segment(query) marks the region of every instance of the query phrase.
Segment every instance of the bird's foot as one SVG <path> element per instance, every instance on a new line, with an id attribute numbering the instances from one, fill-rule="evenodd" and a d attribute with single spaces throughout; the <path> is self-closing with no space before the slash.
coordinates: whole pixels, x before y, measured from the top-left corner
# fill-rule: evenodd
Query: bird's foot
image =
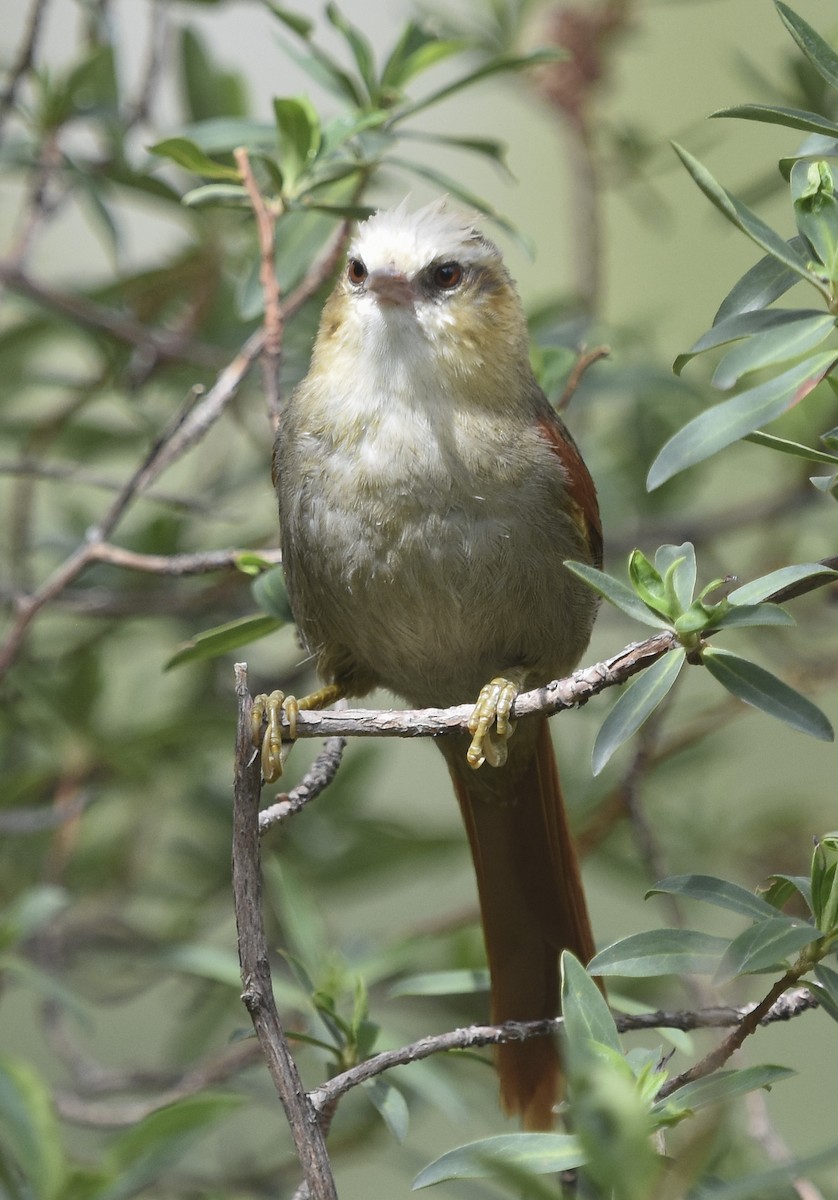
<path id="1" fill-rule="evenodd" d="M 329 684 L 299 699 L 291 695 L 287 696 L 281 691 L 257 695 L 253 701 L 251 717 L 251 731 L 253 744 L 258 747 L 261 741 L 262 772 L 266 782 L 272 783 L 281 776 L 285 762 L 297 735 L 296 728 L 298 712 L 322 709 L 344 696 L 343 690 L 339 685 Z M 283 742 L 283 715 L 288 724 Z M 266 719 L 268 724 L 262 737 L 262 725 Z"/>
<path id="2" fill-rule="evenodd" d="M 473 737 L 467 753 L 467 761 L 472 768 L 477 769 L 485 762 L 494 767 L 500 767 L 506 762 L 508 750 L 507 744 L 516 727 L 514 722 L 510 720 L 510 713 L 519 690 L 519 684 L 505 677 L 497 677 L 482 688 L 469 720 L 468 728 Z"/>

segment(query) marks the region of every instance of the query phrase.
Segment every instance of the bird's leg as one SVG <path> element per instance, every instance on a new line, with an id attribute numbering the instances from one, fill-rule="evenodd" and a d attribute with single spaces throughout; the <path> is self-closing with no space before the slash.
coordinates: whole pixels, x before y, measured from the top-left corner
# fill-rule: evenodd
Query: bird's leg
<path id="1" fill-rule="evenodd" d="M 494 767 L 503 766 L 507 758 L 507 743 L 515 729 L 515 723 L 510 720 L 510 712 L 523 683 L 523 672 L 510 672 L 509 676 L 496 677 L 482 688 L 470 717 L 468 727 L 473 737 L 467 753 L 467 761 L 472 768 L 477 769 L 485 762 Z"/>
<path id="2" fill-rule="evenodd" d="M 299 699 L 279 691 L 254 696 L 251 717 L 251 729 L 253 745 L 259 746 L 261 738 L 262 771 L 266 782 L 271 783 L 281 776 L 286 758 L 296 737 L 296 722 L 299 711 L 319 710 L 343 697 L 345 691 L 339 684 L 329 684 Z M 282 713 L 287 720 L 288 730 L 285 744 L 283 747 L 282 724 Z M 267 727 L 262 739 L 262 724 L 267 718 Z"/>

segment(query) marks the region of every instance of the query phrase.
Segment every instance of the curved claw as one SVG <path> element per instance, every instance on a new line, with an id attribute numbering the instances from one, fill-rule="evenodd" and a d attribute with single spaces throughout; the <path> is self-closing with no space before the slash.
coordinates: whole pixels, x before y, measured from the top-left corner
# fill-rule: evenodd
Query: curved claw
<path id="1" fill-rule="evenodd" d="M 477 769 L 485 762 L 494 767 L 501 767 L 506 761 L 508 752 L 507 743 L 516 728 L 515 723 L 510 720 L 510 713 L 518 692 L 518 684 L 506 678 L 498 677 L 482 688 L 469 721 L 469 729 L 473 737 L 467 753 L 467 761 L 472 768 Z"/>
<path id="2" fill-rule="evenodd" d="M 330 684 L 300 699 L 277 690 L 269 694 L 261 694 L 254 697 L 251 714 L 251 735 L 253 744 L 258 747 L 261 741 L 261 755 L 262 771 L 265 781 L 271 783 L 277 780 L 283 773 L 284 762 L 297 735 L 297 719 L 300 711 L 321 708 L 343 696 L 343 690 L 339 685 Z M 283 744 L 283 714 L 288 725 Z M 262 725 L 267 718 L 267 728 L 262 738 Z"/>

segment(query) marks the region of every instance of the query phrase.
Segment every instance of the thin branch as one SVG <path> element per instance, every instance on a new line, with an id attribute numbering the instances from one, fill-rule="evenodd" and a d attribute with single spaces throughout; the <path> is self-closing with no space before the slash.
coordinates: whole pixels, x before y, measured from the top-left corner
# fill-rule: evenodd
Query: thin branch
<path id="1" fill-rule="evenodd" d="M 340 765 L 347 742 L 346 737 L 334 737 L 327 740 L 314 762 L 300 782 L 288 793 L 278 796 L 274 804 L 259 813 L 259 828 L 261 834 L 299 812 L 324 791 L 334 778 Z"/>
<path id="2" fill-rule="evenodd" d="M 225 361 L 224 353 L 220 349 L 194 340 L 181 334 L 164 330 L 153 330 L 129 314 L 106 306 L 83 296 L 61 291 L 37 282 L 14 263 L 0 263 L 0 282 L 12 291 L 85 328 L 105 333 L 142 351 L 144 356 L 153 361 L 186 362 L 200 367 L 218 369 Z"/>
<path id="3" fill-rule="evenodd" d="M 575 364 L 572 369 L 562 394 L 554 406 L 560 413 L 566 408 L 579 386 L 587 370 L 598 361 L 609 356 L 611 350 L 608 346 L 602 345 L 590 351 L 580 351 Z"/>
<path id="4" fill-rule="evenodd" d="M 47 5 L 47 0 L 34 0 L 30 13 L 27 27 L 19 53 L 10 71 L 7 84 L 0 98 L 0 126 L 4 122 L 15 103 L 18 89 L 24 76 L 34 63 L 36 47 Z"/>
<path id="5" fill-rule="evenodd" d="M 284 325 L 280 294 L 275 265 L 275 235 L 278 212 L 267 204 L 258 187 L 246 148 L 238 147 L 233 153 L 255 216 L 260 257 L 259 277 L 264 301 L 264 341 L 260 358 L 265 396 L 274 433 L 278 428 L 281 408 L 280 379 Z"/>
<path id="6" fill-rule="evenodd" d="M 243 988 L 242 999 L 249 1012 L 270 1073 L 285 1113 L 312 1200 L 338 1200 L 323 1134 L 317 1115 L 304 1090 L 275 1005 L 262 912 L 259 827 L 260 766 L 250 744 L 250 702 L 241 670 L 237 667 L 237 691 L 239 698 L 239 716 L 237 730 L 233 820 L 234 824 L 232 861 L 234 902 Z"/>
<path id="7" fill-rule="evenodd" d="M 126 569 L 155 575 L 174 576 L 198 575 L 236 567 L 238 559 L 245 554 L 253 554 L 253 550 L 235 549 L 166 555 L 157 555 L 134 552 L 103 541 L 91 547 L 90 560 L 105 563 Z M 281 564 L 281 552 L 277 549 L 260 549 L 257 554 L 267 562 L 274 564 Z"/>
<path id="8" fill-rule="evenodd" d="M 388 1070 L 444 1052 L 477 1048 L 537 1037 L 554 1036 L 562 1027 L 564 1018 L 527 1022 L 507 1022 L 501 1025 L 471 1026 L 424 1038 L 395 1050 L 381 1052 L 362 1063 L 328 1080 L 308 1095 L 312 1105 L 318 1111 L 353 1088 Z M 738 1030 L 748 1022 L 749 1033 L 759 1024 L 765 1025 L 790 1019 L 818 1006 L 815 997 L 804 988 L 796 988 L 763 1011 L 763 1004 L 738 1007 L 715 1007 L 698 1010 L 669 1012 L 661 1010 L 637 1015 L 616 1015 L 615 1020 L 619 1033 L 650 1029 L 671 1028 L 687 1031 L 698 1029 L 735 1026 Z"/>

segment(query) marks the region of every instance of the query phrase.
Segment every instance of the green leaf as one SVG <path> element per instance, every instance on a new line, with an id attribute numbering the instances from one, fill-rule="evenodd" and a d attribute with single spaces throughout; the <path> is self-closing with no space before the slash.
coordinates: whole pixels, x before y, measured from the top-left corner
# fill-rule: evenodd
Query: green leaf
<path id="1" fill-rule="evenodd" d="M 727 219 L 776 259 L 801 277 L 815 284 L 823 290 L 816 278 L 809 269 L 805 259 L 778 234 L 740 201 L 722 187 L 702 164 L 677 143 L 673 143 L 673 147 L 698 186 Z"/>
<path id="2" fill-rule="evenodd" d="M 251 594 L 256 604 L 268 615 L 284 623 L 293 623 L 294 619 L 289 600 L 282 567 L 274 566 L 259 575 L 251 585 Z"/>
<path id="3" fill-rule="evenodd" d="M 485 200 L 468 189 L 457 179 L 441 172 L 434 167 L 395 155 L 389 155 L 381 163 L 398 167 L 407 172 L 432 183 L 436 187 L 447 194 L 453 195 L 470 208 L 476 209 L 516 241 L 526 250 L 527 243 L 513 222 L 501 214 Z"/>
<path id="4" fill-rule="evenodd" d="M 810 562 L 792 565 L 776 570 L 738 587 L 728 594 L 728 600 L 735 605 L 747 605 L 759 603 L 786 588 L 800 581 L 821 576 L 831 576 L 838 579 L 838 572 L 819 563 Z"/>
<path id="5" fill-rule="evenodd" d="M 413 1181 L 412 1189 L 417 1190 L 448 1180 L 470 1178 L 483 1178 L 491 1176 L 493 1162 L 501 1162 L 515 1164 L 534 1174 L 550 1174 L 584 1165 L 585 1158 L 577 1139 L 574 1135 L 546 1133 L 514 1133 L 500 1135 L 465 1144 L 443 1155 L 424 1168 Z"/>
<path id="6" fill-rule="evenodd" d="M 831 465 L 838 464 L 838 456 L 827 453 L 795 442 L 762 432 L 752 432 L 744 440 L 783 453 L 812 461 Z"/>
<path id="7" fill-rule="evenodd" d="M 806 876 L 795 876 L 778 873 L 769 876 L 772 882 L 770 887 L 763 893 L 766 901 L 776 908 L 783 908 L 796 893 L 802 897 L 810 912 L 813 912 L 813 905 L 810 879 Z"/>
<path id="8" fill-rule="evenodd" d="M 731 341 L 736 341 L 754 334 L 766 333 L 812 320 L 834 319 L 815 309 L 769 309 L 753 311 L 738 312 L 722 320 L 717 320 L 712 327 L 701 336 L 688 351 L 678 356 L 673 365 L 673 371 L 680 375 L 683 368 L 696 355 Z"/>
<path id="9" fill-rule="evenodd" d="M 358 28 L 349 22 L 334 3 L 329 3 L 326 8 L 327 19 L 343 37 L 351 52 L 370 99 L 374 97 L 377 90 L 374 56 L 371 44 Z"/>
<path id="10" fill-rule="evenodd" d="M 641 550 L 635 548 L 629 556 L 628 573 L 632 587 L 644 603 L 652 610 L 661 614 L 665 619 L 670 620 L 678 614 L 673 608 L 671 595 L 667 596 L 662 575 Z"/>
<path id="11" fill-rule="evenodd" d="M 809 987 L 814 991 L 818 998 L 820 1005 L 831 1018 L 838 1023 L 838 973 L 821 962 L 814 967 L 814 974 L 817 985 L 816 987 L 809 983 Z"/>
<path id="12" fill-rule="evenodd" d="M 216 162 L 210 158 L 192 141 L 183 137 L 173 137 L 156 143 L 148 148 L 150 153 L 167 158 L 193 173 L 213 179 L 239 181 L 240 175 L 237 169 Z"/>
<path id="13" fill-rule="evenodd" d="M 494 59 L 400 110 L 398 116 L 400 120 L 413 115 L 468 87 L 498 74 L 512 72 L 518 72 L 529 67 L 550 64 L 561 61 L 567 57 L 567 52 L 561 49 L 541 48 L 525 54 L 514 54 L 502 55 Z"/>
<path id="14" fill-rule="evenodd" d="M 250 207 L 250 201 L 246 190 L 242 185 L 224 184 L 211 184 L 192 189 L 183 195 L 182 202 L 186 207 L 199 207 L 215 205 L 227 207 Z"/>
<path id="15" fill-rule="evenodd" d="M 615 578 L 587 564 L 567 559 L 565 567 L 613 605 L 634 619 L 659 630 L 666 627 L 666 621 L 656 613 L 652 613 L 635 592 Z"/>
<path id="16" fill-rule="evenodd" d="M 769 1088 L 778 1081 L 797 1075 L 794 1070 L 782 1066 L 760 1065 L 739 1070 L 719 1071 L 710 1076 L 688 1083 L 674 1091 L 665 1099 L 654 1103 L 653 1113 L 663 1113 L 669 1103 L 675 1103 L 678 1107 L 695 1112 L 712 1104 L 725 1103 L 758 1089 Z"/>
<path id="17" fill-rule="evenodd" d="M 263 0 L 265 7 L 279 20 L 300 37 L 304 39 L 309 39 L 315 29 L 315 23 L 297 12 L 286 8 L 275 3 L 271 0 Z"/>
<path id="18" fill-rule="evenodd" d="M 832 88 L 838 89 L 838 56 L 830 46 L 806 21 L 780 0 L 775 0 L 778 13 L 794 39 L 814 68 Z"/>
<path id="19" fill-rule="evenodd" d="M 468 43 L 462 40 L 440 39 L 413 21 L 409 21 L 386 62 L 381 76 L 380 85 L 382 90 L 401 90 L 410 80 L 430 67 L 466 48 Z"/>
<path id="20" fill-rule="evenodd" d="M 162 965 L 175 971 L 220 983 L 233 988 L 240 992 L 242 987 L 241 973 L 238 956 L 231 950 L 200 943 L 181 944 L 165 952 L 159 959 Z"/>
<path id="21" fill-rule="evenodd" d="M 681 611 L 687 610 L 692 603 L 696 582 L 697 569 L 694 546 L 689 541 L 679 545 L 665 545 L 660 547 L 655 554 L 655 567 L 671 588 L 673 597 Z"/>
<path id="22" fill-rule="evenodd" d="M 712 379 L 712 385 L 721 390 L 726 390 L 734 386 L 744 374 L 795 358 L 817 346 L 826 339 L 835 327 L 835 318 L 830 314 L 826 313 L 750 336 L 725 354 L 715 369 Z"/>
<path id="23" fill-rule="evenodd" d="M 280 140 L 282 174 L 287 188 L 293 189 L 319 149 L 321 137 L 319 117 L 310 100 L 306 96 L 294 98 L 275 98 L 273 102 L 275 117 Z"/>
<path id="24" fill-rule="evenodd" d="M 589 973 L 599 975 L 619 975 L 627 977 L 643 977 L 688 974 L 713 974 L 730 943 L 730 939 L 706 934 L 688 929 L 659 929 L 630 935 L 599 952 L 588 965 Z"/>
<path id="25" fill-rule="evenodd" d="M 714 319 L 714 326 L 736 315 L 764 309 L 783 295 L 800 280 L 799 274 L 778 261 L 773 255 L 766 255 L 740 278 L 722 302 Z M 805 253 L 805 246 L 802 238 L 797 236 L 789 240 L 788 247 L 799 254 Z"/>
<path id="26" fill-rule="evenodd" d="M 811 925 L 787 916 L 775 915 L 759 922 L 740 933 L 730 944 L 717 969 L 714 980 L 718 984 L 722 984 L 740 975 L 765 972 L 784 967 L 788 959 L 806 946 L 819 939 L 820 931 Z"/>
<path id="27" fill-rule="evenodd" d="M 466 969 L 429 972 L 409 976 L 396 982 L 388 991 L 389 998 L 405 996 L 432 996 L 469 994 L 488 991 L 490 983 L 488 970 L 467 970 Z"/>
<path id="28" fill-rule="evenodd" d="M 409 1127 L 409 1109 L 402 1092 L 392 1084 L 382 1078 L 377 1078 L 364 1084 L 364 1091 L 369 1098 L 397 1142 L 402 1143 L 406 1138 Z"/>
<path id="29" fill-rule="evenodd" d="M 646 897 L 662 893 L 675 894 L 714 905 L 756 919 L 763 919 L 776 916 L 776 910 L 767 902 L 752 892 L 732 882 L 708 875 L 696 874 L 669 877 L 659 882 L 646 893 Z"/>
<path id="30" fill-rule="evenodd" d="M 221 116 L 243 116 L 247 109 L 247 99 L 244 79 L 239 74 L 225 71 L 216 64 L 209 53 L 206 44 L 193 29 L 187 27 L 182 30 L 180 40 L 181 72 L 188 111 L 193 120 L 201 120 Z"/>
<path id="31" fill-rule="evenodd" d="M 793 108 L 752 103 L 747 103 L 717 110 L 710 114 L 710 118 L 738 118 L 784 126 L 834 137 L 838 134 L 838 125 L 819 114 Z"/>
<path id="32" fill-rule="evenodd" d="M 283 622 L 271 616 L 260 615 L 240 618 L 200 634 L 182 646 L 178 650 L 164 665 L 165 670 L 188 663 L 217 657 L 268 635 L 282 627 Z"/>
<path id="33" fill-rule="evenodd" d="M 648 473 L 647 486 L 650 491 L 681 471 L 700 462 L 773 420 L 805 397 L 833 367 L 838 359 L 838 353 L 822 353 L 797 364 L 782 374 L 742 393 L 701 413 L 669 439 L 659 453 Z"/>
<path id="34" fill-rule="evenodd" d="M 561 978 L 562 1013 L 564 1021 L 564 1034 L 572 1054 L 574 1047 L 579 1048 L 583 1043 L 592 1042 L 609 1047 L 622 1056 L 622 1051 L 615 1022 L 602 993 L 580 962 L 568 950 L 561 954 Z"/>
<path id="35" fill-rule="evenodd" d="M 746 703 L 782 720 L 800 731 L 822 740 L 834 741 L 834 732 L 826 716 L 808 699 L 763 668 L 732 653 L 714 648 L 706 648 L 702 653 L 702 660 L 709 671 L 729 692 Z"/>
<path id="36" fill-rule="evenodd" d="M 675 682 L 686 659 L 686 651 L 680 648 L 666 654 L 629 684 L 610 711 L 597 736 L 592 753 L 592 768 L 595 775 L 600 773 L 615 751 L 636 732 L 666 696 Z"/>
<path id="37" fill-rule="evenodd" d="M 716 630 L 725 628 L 767 626 L 792 626 L 796 624 L 792 615 L 778 605 L 765 603 L 753 605 L 738 605 L 732 606 L 718 618 L 712 618 L 711 627 Z"/>
<path id="38" fill-rule="evenodd" d="M 50 1091 L 41 1077 L 28 1063 L 0 1057 L 0 1156 L 14 1163 L 24 1187 L 19 1194 L 35 1200 L 57 1200 L 62 1193 L 66 1170 L 60 1130 L 53 1109 Z"/>

